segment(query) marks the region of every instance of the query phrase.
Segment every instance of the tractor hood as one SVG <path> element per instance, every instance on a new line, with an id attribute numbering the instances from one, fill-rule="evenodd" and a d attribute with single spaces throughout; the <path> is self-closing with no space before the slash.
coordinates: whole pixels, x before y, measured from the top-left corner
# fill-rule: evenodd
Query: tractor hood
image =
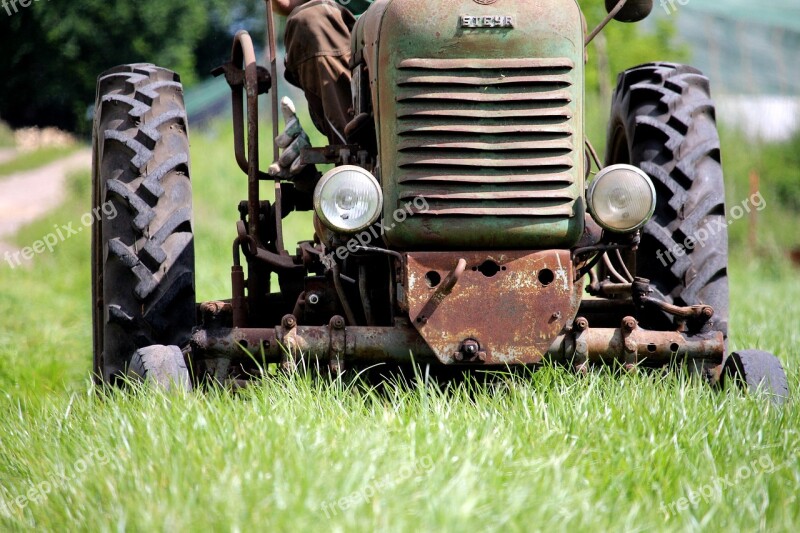
<path id="1" fill-rule="evenodd" d="M 575 0 L 539 0 L 530 3 L 507 0 L 378 0 L 360 19 L 353 37 L 356 56 L 367 62 L 379 148 L 379 177 L 384 193 L 384 222 L 393 229 L 384 236 L 390 245 L 402 249 L 520 249 L 565 248 L 575 244 L 583 229 L 584 213 L 583 97 L 584 61 L 582 14 Z M 399 223 L 394 215 L 398 209 L 406 209 L 414 199 L 425 207 Z"/>

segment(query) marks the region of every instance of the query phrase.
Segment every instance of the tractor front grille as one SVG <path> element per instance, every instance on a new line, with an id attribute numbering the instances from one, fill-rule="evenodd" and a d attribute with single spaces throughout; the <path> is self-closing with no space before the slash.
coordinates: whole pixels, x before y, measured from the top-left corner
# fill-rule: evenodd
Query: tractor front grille
<path id="1" fill-rule="evenodd" d="M 420 196 L 426 200 L 429 208 L 418 216 L 494 216 L 572 218 L 577 197 L 576 170 L 574 107 L 576 84 L 573 61 L 567 58 L 471 59 L 405 59 L 400 62 L 396 81 L 397 145 L 396 173 L 400 204 Z"/>

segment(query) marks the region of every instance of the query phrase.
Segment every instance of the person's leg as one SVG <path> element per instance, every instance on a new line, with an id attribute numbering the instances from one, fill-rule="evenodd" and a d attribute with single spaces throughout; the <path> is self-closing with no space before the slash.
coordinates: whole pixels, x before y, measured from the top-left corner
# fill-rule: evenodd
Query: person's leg
<path id="1" fill-rule="evenodd" d="M 350 52 L 350 33 L 355 22 L 354 16 L 340 5 L 330 0 L 313 0 L 296 8 L 288 17 L 285 35 L 286 59 L 286 80 L 304 90 L 309 106 L 310 114 L 315 125 L 328 139 L 331 144 L 344 144 L 344 130 L 351 117 L 352 100 L 350 83 L 351 73 L 349 68 Z"/>

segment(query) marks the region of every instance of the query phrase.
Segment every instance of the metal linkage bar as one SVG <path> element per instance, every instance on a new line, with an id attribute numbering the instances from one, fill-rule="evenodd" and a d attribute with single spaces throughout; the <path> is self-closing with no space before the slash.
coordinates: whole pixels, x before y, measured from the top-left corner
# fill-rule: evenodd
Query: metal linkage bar
<path id="1" fill-rule="evenodd" d="M 342 327 L 341 317 L 326 326 L 298 326 L 292 316 L 276 328 L 241 328 L 195 331 L 191 341 L 192 355 L 196 358 L 216 358 L 249 359 L 250 354 L 267 362 L 281 362 L 290 357 L 296 360 L 301 356 L 333 361 L 337 367 L 345 362 L 371 363 L 382 362 L 439 362 L 434 353 L 411 324 L 405 321 L 398 321 L 396 327 Z M 543 358 L 565 363 L 574 362 L 611 363 L 616 361 L 629 365 L 645 362 L 656 365 L 677 361 L 697 359 L 722 362 L 724 351 L 724 337 L 719 331 L 691 337 L 677 331 L 653 331 L 640 328 L 633 317 L 625 317 L 619 328 L 590 328 L 586 319 L 578 317 L 572 330 L 557 337 Z M 480 365 L 478 361 L 463 364 Z"/>

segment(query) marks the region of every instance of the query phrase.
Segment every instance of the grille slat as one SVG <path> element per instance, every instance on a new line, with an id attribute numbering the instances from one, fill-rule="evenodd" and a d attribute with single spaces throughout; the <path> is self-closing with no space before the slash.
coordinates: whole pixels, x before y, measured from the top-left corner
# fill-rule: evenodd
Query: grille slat
<path id="1" fill-rule="evenodd" d="M 416 210 L 416 216 L 452 216 L 456 215 L 463 216 L 517 216 L 540 217 L 569 217 L 573 216 L 573 209 L 572 204 L 563 206 L 551 207 L 518 207 L 516 203 L 511 207 L 473 207 L 469 206 L 457 207 L 438 207 L 429 202 L 429 208 L 424 211 Z"/>
<path id="2" fill-rule="evenodd" d="M 399 160 L 399 166 L 404 168 L 414 166 L 445 166 L 449 167 L 458 166 L 493 168 L 527 168 L 533 166 L 539 166 L 558 167 L 567 170 L 572 167 L 572 159 L 568 157 L 512 157 L 506 154 L 501 157 L 496 158 L 478 157 L 470 153 L 463 154 L 402 154 Z"/>
<path id="3" fill-rule="evenodd" d="M 446 124 L 429 125 L 409 124 L 401 127 L 397 130 L 401 135 L 406 134 L 429 133 L 433 132 L 444 133 L 462 133 L 480 135 L 497 133 L 518 134 L 524 134 L 529 133 L 551 135 L 560 135 L 564 137 L 571 135 L 571 125 L 533 124 L 491 125 L 482 126 L 473 124 Z"/>
<path id="4" fill-rule="evenodd" d="M 484 76 L 467 76 L 463 75 L 451 76 L 436 76 L 414 75 L 399 79 L 397 85 L 402 86 L 423 84 L 440 85 L 473 85 L 488 86 L 521 84 L 541 86 L 545 86 L 566 87 L 570 85 L 570 80 L 568 76 L 558 75 L 523 76 L 513 75 L 504 75 L 492 77 Z"/>
<path id="5" fill-rule="evenodd" d="M 541 200 L 570 200 L 571 196 L 568 190 L 560 193 L 548 190 L 544 191 L 511 190 L 495 191 L 465 192 L 458 192 L 435 190 L 425 190 L 424 194 L 427 199 L 446 200 L 499 200 L 508 199 Z M 405 193 L 400 196 L 401 199 L 410 199 L 416 196 L 411 193 Z"/>
<path id="6" fill-rule="evenodd" d="M 569 92 L 564 90 L 547 90 L 543 91 L 535 87 L 529 87 L 527 92 L 523 93 L 509 88 L 503 91 L 497 90 L 482 92 L 478 92 L 474 90 L 463 89 L 459 90 L 451 87 L 443 87 L 439 88 L 426 85 L 421 88 L 406 87 L 398 91 L 397 101 L 401 103 L 409 101 L 427 100 L 435 102 L 450 102 L 455 101 L 470 102 L 493 103 L 499 104 L 503 102 L 541 102 L 545 101 L 561 103 L 565 105 L 571 102 L 571 96 Z M 483 89 L 484 87 L 478 85 L 475 89 Z"/>
<path id="7" fill-rule="evenodd" d="M 423 118 L 432 117 L 440 119 L 447 118 L 457 120 L 461 120 L 465 118 L 486 118 L 490 119 L 507 118 L 514 118 L 518 119 L 542 117 L 560 119 L 567 119 L 571 118 L 570 112 L 562 107 L 552 108 L 538 106 L 532 107 L 506 109 L 496 108 L 487 109 L 483 108 L 470 109 L 465 107 L 457 108 L 443 108 L 431 109 L 427 106 L 404 105 L 398 115 L 399 118 Z"/>
<path id="8" fill-rule="evenodd" d="M 427 137 L 403 139 L 398 146 L 398 151 L 419 150 L 458 150 L 509 151 L 516 150 L 535 151 L 543 153 L 549 153 L 553 151 L 561 151 L 568 152 L 572 150 L 572 145 L 569 139 L 558 139 L 538 141 L 536 147 L 532 149 L 530 140 L 516 139 L 512 137 L 491 142 L 471 141 L 456 139 L 447 139 Z"/>
<path id="9" fill-rule="evenodd" d="M 399 199 L 426 198 L 429 208 L 418 216 L 492 216 L 571 217 L 574 213 L 576 198 L 574 169 L 576 165 L 574 136 L 573 103 L 579 96 L 576 92 L 572 60 L 565 58 L 486 59 L 436 59 L 414 58 L 401 61 L 395 88 L 398 146 L 396 161 L 398 171 Z"/>
<path id="10" fill-rule="evenodd" d="M 435 70 L 464 70 L 485 69 L 492 70 L 523 69 L 567 69 L 571 71 L 574 67 L 574 63 L 568 58 L 491 58 L 487 59 L 471 58 L 437 59 L 433 58 L 409 58 L 400 62 L 399 69 L 417 68 Z"/>
<path id="11" fill-rule="evenodd" d="M 465 184 L 473 187 L 477 184 L 484 185 L 500 184 L 500 185 L 521 183 L 526 184 L 546 185 L 555 184 L 568 185 L 573 183 L 573 177 L 569 174 L 561 174 L 551 173 L 535 176 L 528 174 L 490 174 L 486 173 L 464 174 L 455 174 L 451 172 L 446 174 L 438 174 L 430 172 L 421 173 L 417 172 L 410 172 L 404 174 L 399 180 L 400 184 L 415 183 L 434 183 L 439 182 L 451 184 Z"/>

